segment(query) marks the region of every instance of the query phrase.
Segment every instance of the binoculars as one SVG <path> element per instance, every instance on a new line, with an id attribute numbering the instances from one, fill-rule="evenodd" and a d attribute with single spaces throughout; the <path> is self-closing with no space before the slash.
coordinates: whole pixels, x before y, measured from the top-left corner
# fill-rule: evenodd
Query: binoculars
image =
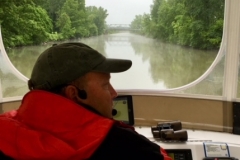
<path id="1" fill-rule="evenodd" d="M 188 135 L 186 130 L 182 130 L 182 125 L 180 121 L 174 121 L 172 122 L 158 123 L 157 126 L 152 126 L 151 129 L 152 133 L 154 138 L 159 138 L 161 140 L 172 141 L 170 140 L 179 141 L 187 141 L 188 139 Z"/>

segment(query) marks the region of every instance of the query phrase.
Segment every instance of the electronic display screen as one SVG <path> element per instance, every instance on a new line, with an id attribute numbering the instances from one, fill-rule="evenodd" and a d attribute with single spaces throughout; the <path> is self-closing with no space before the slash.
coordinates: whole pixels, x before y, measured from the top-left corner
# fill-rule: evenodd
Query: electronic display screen
<path id="1" fill-rule="evenodd" d="M 174 158 L 174 153 L 168 153 L 168 155 L 171 159 L 172 157 L 172 160 L 176 160 Z"/>
<path id="2" fill-rule="evenodd" d="M 191 149 L 165 149 L 168 155 L 168 156 L 172 158 L 172 160 L 193 160 L 192 156 Z"/>
<path id="3" fill-rule="evenodd" d="M 134 125 L 134 118 L 133 111 L 132 96 L 128 95 L 124 95 L 126 96 L 119 96 L 114 99 L 113 104 L 113 108 L 117 110 L 117 114 L 114 116 L 112 117 L 116 120 L 121 121 L 129 125 Z"/>

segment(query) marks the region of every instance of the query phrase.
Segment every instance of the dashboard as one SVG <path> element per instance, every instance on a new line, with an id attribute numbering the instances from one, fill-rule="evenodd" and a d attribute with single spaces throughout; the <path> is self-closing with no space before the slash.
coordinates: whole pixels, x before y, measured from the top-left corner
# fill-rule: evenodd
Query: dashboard
<path id="1" fill-rule="evenodd" d="M 159 145 L 164 148 L 170 157 L 174 160 L 237 160 L 240 156 L 240 140 L 239 135 L 229 133 L 197 130 L 187 130 L 183 129 L 180 121 L 171 122 L 163 123 L 158 123 L 157 126 L 148 127 L 138 126 L 134 126 L 134 115 L 132 97 L 131 95 L 122 95 L 114 99 L 114 103 L 113 107 L 116 111 L 116 114 L 113 118 L 135 127 L 135 130 L 146 137 L 151 141 Z"/>
<path id="2" fill-rule="evenodd" d="M 188 141 L 162 141 L 154 138 L 151 132 L 151 127 L 135 126 L 135 130 L 146 137 L 151 141 L 159 145 L 164 148 L 170 157 L 174 160 L 230 160 L 236 160 L 240 158 L 240 140 L 239 135 L 235 135 L 228 133 L 216 132 L 196 130 L 186 130 L 188 134 Z"/>

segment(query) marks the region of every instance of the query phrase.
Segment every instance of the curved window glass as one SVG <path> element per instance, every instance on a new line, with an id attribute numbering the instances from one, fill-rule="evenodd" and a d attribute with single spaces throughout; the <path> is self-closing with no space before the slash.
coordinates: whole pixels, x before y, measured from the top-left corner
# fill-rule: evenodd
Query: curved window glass
<path id="1" fill-rule="evenodd" d="M 23 94 L 27 92 L 27 86 L 26 84 L 27 78 L 25 77 L 20 73 L 16 69 L 11 63 L 9 60 L 2 43 L 2 42 L 0 37 L 0 89 L 2 97 L 11 97 L 22 96 Z M 1 33 L 0 32 L 0 36 L 1 38 Z M 1 96 L 0 97 L 1 99 Z"/>
<path id="2" fill-rule="evenodd" d="M 210 0 L 206 1 L 200 0 L 155 0 L 151 1 L 141 0 L 125 0 L 113 2 L 112 0 L 97 1 L 93 0 L 71 0 L 72 9 L 69 9 L 70 1 L 66 0 L 59 1 L 58 6 L 53 5 L 53 0 L 49 0 L 45 2 L 37 0 L 32 0 L 36 5 L 34 10 L 42 11 L 42 15 L 31 15 L 32 12 L 21 9 L 21 5 L 27 7 L 24 3 L 16 5 L 14 12 L 19 15 L 26 24 L 22 24 L 22 21 L 13 21 L 14 16 L 8 19 L 4 19 L 2 27 L 4 44 L 9 58 L 11 62 L 22 75 L 14 71 L 7 71 L 11 66 L 8 61 L 4 57 L 0 57 L 2 96 L 4 97 L 24 95 L 27 91 L 26 82 L 30 75 L 34 64 L 39 54 L 54 43 L 59 43 L 69 41 L 80 41 L 89 45 L 100 52 L 107 57 L 112 58 L 131 59 L 133 62 L 131 69 L 123 73 L 117 74 L 112 74 L 112 83 L 115 88 L 120 91 L 152 92 L 157 93 L 166 92 L 182 94 L 194 94 L 219 96 L 223 95 L 223 90 L 225 59 L 225 44 L 220 50 L 221 45 L 224 21 L 224 14 L 225 0 Z M 33 16 L 38 16 L 42 17 L 41 22 L 45 29 L 38 28 L 36 24 L 39 21 Z M 0 10 L 9 9 L 8 6 L 14 6 L 13 2 L 10 4 L 3 4 Z M 19 31 L 15 26 L 15 30 L 10 22 L 14 22 L 14 25 L 19 27 Z M 14 33 L 19 33 L 11 37 L 5 37 Z M 29 30 L 33 33 L 28 35 Z M 24 31 L 29 28 L 28 32 Z M 2 50 L 0 56 L 3 55 Z"/>

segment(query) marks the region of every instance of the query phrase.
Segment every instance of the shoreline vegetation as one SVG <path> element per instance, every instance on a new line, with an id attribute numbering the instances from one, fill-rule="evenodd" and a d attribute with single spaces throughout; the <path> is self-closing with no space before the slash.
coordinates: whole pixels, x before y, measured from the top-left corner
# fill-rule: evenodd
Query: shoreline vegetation
<path id="1" fill-rule="evenodd" d="M 108 26 L 106 23 L 106 19 L 108 15 L 108 11 L 102 7 L 90 6 L 85 7 L 85 0 L 25 0 L 23 1 L 14 0 L 10 1 L 5 1 L 1 2 L 0 11 L 0 22 L 4 44 L 7 49 L 14 47 L 45 44 L 54 41 L 61 41 L 95 36 L 114 33 L 114 30 L 108 30 Z M 219 49 L 222 37 L 223 28 L 224 6 L 224 0 L 154 0 L 152 5 L 149 9 L 151 14 L 136 15 L 130 25 L 130 29 L 132 33 L 139 34 L 159 40 L 162 42 L 170 43 L 192 48 L 204 50 L 212 50 Z"/>

